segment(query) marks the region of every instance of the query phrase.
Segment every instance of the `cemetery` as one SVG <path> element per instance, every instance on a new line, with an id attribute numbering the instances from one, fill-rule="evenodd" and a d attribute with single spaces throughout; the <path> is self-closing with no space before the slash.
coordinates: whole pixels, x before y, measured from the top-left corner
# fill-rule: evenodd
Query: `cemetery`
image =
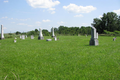
<path id="1" fill-rule="evenodd" d="M 52 35 L 50 36 L 43 36 L 42 32 L 42 28 L 38 30 L 40 31 L 38 36 L 30 35 L 32 36 L 23 35 L 13 38 L 5 38 L 2 30 L 2 40 L 0 40 L 0 67 L 1 65 L 0 72 L 0 79 L 3 80 L 11 79 L 14 80 L 53 80 L 55 79 L 60 80 L 79 80 L 77 79 L 86 80 L 90 80 L 88 79 L 94 80 L 98 79 L 103 80 L 109 80 L 111 79 L 116 80 L 120 79 L 120 73 L 119 60 L 120 52 L 119 48 L 120 46 L 119 42 L 120 38 L 119 35 L 115 41 L 113 41 L 113 36 L 99 36 L 99 39 L 95 28 L 91 26 L 91 35 L 87 35 L 73 36 L 57 36 L 55 35 L 53 29 L 52 31 Z M 60 38 L 59 39 L 59 40 L 56 39 Z"/>

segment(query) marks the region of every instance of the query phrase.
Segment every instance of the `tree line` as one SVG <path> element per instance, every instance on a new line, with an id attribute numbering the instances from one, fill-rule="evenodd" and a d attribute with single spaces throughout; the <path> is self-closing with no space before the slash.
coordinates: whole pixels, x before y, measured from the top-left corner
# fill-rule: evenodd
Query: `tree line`
<path id="1" fill-rule="evenodd" d="M 77 27 L 72 27 L 62 26 L 57 27 L 59 28 L 54 28 L 54 33 L 58 35 L 72 35 L 72 36 L 81 34 L 82 35 L 86 34 L 89 35 L 91 34 L 91 27 L 90 26 L 84 27 L 86 26 L 81 26 L 81 28 Z M 16 35 L 22 34 L 30 36 L 31 35 L 39 35 L 39 33 L 38 29 L 37 29 L 30 31 L 25 33 L 25 32 L 22 33 L 18 31 L 17 30 Z M 43 29 L 42 32 L 43 35 L 46 36 L 50 36 L 52 33 L 45 29 Z M 51 29 L 52 29 L 52 28 L 51 27 Z"/>

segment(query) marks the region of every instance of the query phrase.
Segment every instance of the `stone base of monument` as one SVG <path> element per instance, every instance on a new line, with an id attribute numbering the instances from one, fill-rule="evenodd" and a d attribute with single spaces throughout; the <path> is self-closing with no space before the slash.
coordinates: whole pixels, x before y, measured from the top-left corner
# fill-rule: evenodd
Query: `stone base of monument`
<path id="1" fill-rule="evenodd" d="M 57 36 L 52 36 L 52 38 L 55 38 Z"/>
<path id="2" fill-rule="evenodd" d="M 91 39 L 90 41 L 90 45 L 95 45 L 95 46 L 99 45 L 99 43 L 97 39 Z"/>
<path id="3" fill-rule="evenodd" d="M 45 38 L 43 37 L 38 37 L 38 40 L 43 40 Z"/>
<path id="4" fill-rule="evenodd" d="M 46 39 L 46 41 L 52 41 L 52 39 Z"/>
<path id="5" fill-rule="evenodd" d="M 0 38 L 2 40 L 6 38 Z"/>

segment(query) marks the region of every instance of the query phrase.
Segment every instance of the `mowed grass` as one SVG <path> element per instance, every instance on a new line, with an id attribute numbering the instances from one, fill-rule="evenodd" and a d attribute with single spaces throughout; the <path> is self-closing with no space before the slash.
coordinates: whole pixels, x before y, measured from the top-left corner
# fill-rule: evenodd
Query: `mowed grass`
<path id="1" fill-rule="evenodd" d="M 26 40 L 22 40 L 18 38 L 16 43 L 13 42 L 14 39 L 8 39 L 0 40 L 0 80 L 27 80 L 120 80 L 120 37 L 117 37 L 116 41 L 113 41 L 113 37 L 101 36 L 99 36 L 99 46 L 89 46 L 90 36 L 87 37 L 83 36 L 58 36 L 60 40 L 56 41 L 47 42 L 46 39 L 51 38 L 51 37 L 44 36 L 45 40 L 38 40 L 36 36 L 32 41 L 29 36 Z"/>

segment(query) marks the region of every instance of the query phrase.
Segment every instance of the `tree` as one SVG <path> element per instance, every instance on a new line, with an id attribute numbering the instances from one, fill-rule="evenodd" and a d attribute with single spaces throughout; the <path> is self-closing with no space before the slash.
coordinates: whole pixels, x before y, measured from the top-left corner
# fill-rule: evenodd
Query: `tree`
<path id="1" fill-rule="evenodd" d="M 35 29 L 36 34 L 38 31 L 38 29 Z"/>
<path id="2" fill-rule="evenodd" d="M 102 18 L 101 19 L 97 18 L 94 19 L 92 25 L 97 29 L 98 33 L 104 33 L 104 29 L 105 30 L 113 32 L 116 30 L 119 30 L 119 26 L 120 22 L 118 21 L 119 19 L 118 15 L 116 13 L 112 12 L 108 12 L 107 14 L 104 13 Z"/>
<path id="3" fill-rule="evenodd" d="M 17 35 L 21 34 L 21 32 L 17 31 L 16 34 Z"/>
<path id="4" fill-rule="evenodd" d="M 49 34 L 48 30 L 43 29 L 42 32 L 44 36 L 49 36 Z"/>

